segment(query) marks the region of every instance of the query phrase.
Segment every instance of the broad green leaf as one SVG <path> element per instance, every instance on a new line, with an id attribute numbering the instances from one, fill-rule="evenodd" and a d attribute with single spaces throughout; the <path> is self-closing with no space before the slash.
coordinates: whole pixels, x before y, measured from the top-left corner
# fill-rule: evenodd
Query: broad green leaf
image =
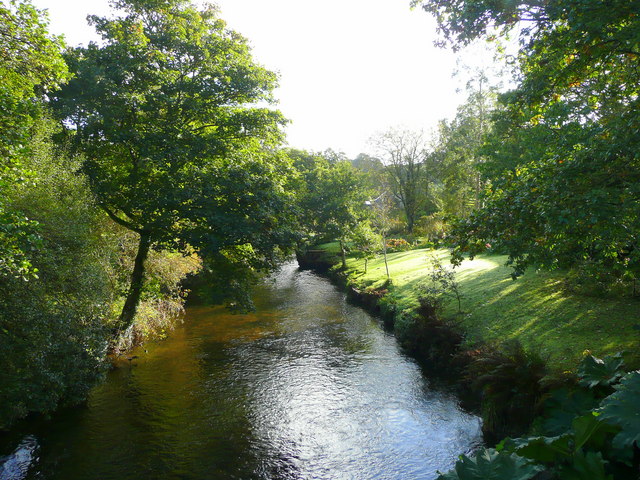
<path id="1" fill-rule="evenodd" d="M 542 432 L 547 436 L 553 437 L 561 435 L 569 431 L 575 418 L 586 414 L 598 406 L 598 402 L 591 391 L 578 390 L 574 391 L 570 391 L 566 389 L 560 389 L 553 392 L 551 396 L 545 403 L 545 415 L 540 425 Z"/>
<path id="2" fill-rule="evenodd" d="M 605 466 L 606 462 L 602 457 L 601 453 L 589 452 L 585 454 L 580 451 L 576 453 L 571 464 L 561 469 L 559 478 L 563 480 L 613 480 L 613 475 L 606 475 Z"/>
<path id="3" fill-rule="evenodd" d="M 577 451 L 585 445 L 598 449 L 604 448 L 608 434 L 616 434 L 617 428 L 600 420 L 597 414 L 592 412 L 588 414 L 578 417 L 572 422 L 572 428 L 575 434 L 574 446 L 574 450 Z"/>
<path id="4" fill-rule="evenodd" d="M 522 457 L 540 462 L 553 462 L 563 458 L 570 458 L 572 451 L 570 444 L 573 437 L 568 434 L 555 437 L 536 437 L 520 439 L 515 440 L 513 445 L 514 449 L 513 452 Z"/>
<path id="5" fill-rule="evenodd" d="M 597 386 L 608 386 L 617 382 L 624 374 L 621 368 L 625 365 L 621 353 L 616 354 L 599 359 L 589 355 L 584 358 L 578 369 L 579 383 L 584 386 L 589 388 L 593 388 Z"/>
<path id="6" fill-rule="evenodd" d="M 635 371 L 628 374 L 621 380 L 620 384 L 615 387 L 617 391 L 606 398 L 602 402 L 601 419 L 607 422 L 619 426 L 622 430 L 615 436 L 613 444 L 615 448 L 631 448 L 634 443 L 640 447 L 640 371 Z"/>
<path id="7" fill-rule="evenodd" d="M 526 459 L 517 455 L 504 452 L 499 452 L 493 449 L 482 449 L 472 458 L 465 456 L 461 456 L 459 461 L 456 463 L 455 470 L 439 477 L 438 480 L 528 480 L 534 477 L 538 473 L 544 470 L 542 466 L 529 463 Z"/>

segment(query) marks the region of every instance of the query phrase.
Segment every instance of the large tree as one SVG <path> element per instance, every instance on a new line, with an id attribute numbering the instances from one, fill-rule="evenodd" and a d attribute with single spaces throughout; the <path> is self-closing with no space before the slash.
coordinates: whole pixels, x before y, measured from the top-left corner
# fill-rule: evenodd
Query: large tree
<path id="1" fill-rule="evenodd" d="M 492 183 L 484 208 L 457 229 L 459 250 L 477 252 L 488 242 L 507 251 L 516 266 L 516 275 L 532 264 L 554 267 L 587 264 L 597 265 L 596 269 L 635 275 L 640 274 L 640 246 L 637 239 L 640 234 L 640 159 L 638 155 L 640 115 L 640 22 L 638 1 L 614 0 L 605 2 L 560 0 L 519 2 L 425 0 L 419 3 L 437 16 L 443 37 L 459 47 L 475 39 L 512 30 L 520 35 L 518 87 L 501 98 L 505 108 L 497 120 L 496 128 L 485 149 L 487 158 L 486 173 Z"/>
<path id="2" fill-rule="evenodd" d="M 475 71 L 474 77 L 467 82 L 467 100 L 458 109 L 455 118 L 451 120 L 442 120 L 439 124 L 438 135 L 435 150 L 435 156 L 440 167 L 440 176 L 444 187 L 441 196 L 442 210 L 446 213 L 465 217 L 480 206 L 481 196 L 486 180 L 481 174 L 481 167 L 486 159 L 480 150 L 484 142 L 485 137 L 492 129 L 491 113 L 496 109 L 497 88 L 491 85 L 485 71 Z"/>
<path id="3" fill-rule="evenodd" d="M 430 156 L 427 143 L 422 132 L 398 129 L 391 129 L 375 137 L 371 141 L 384 165 L 391 191 L 398 202 L 402 205 L 406 217 L 408 233 L 412 233 L 416 221 L 421 213 L 425 213 L 429 206 L 433 194 L 432 187 L 437 175 L 431 161 L 435 158 Z"/>
<path id="4" fill-rule="evenodd" d="M 288 164 L 285 158 L 269 151 L 281 140 L 280 127 L 284 121 L 279 111 L 257 106 L 271 102 L 277 76 L 253 61 L 245 39 L 227 28 L 212 6 L 200 11 L 186 0 L 113 0 L 112 4 L 123 11 L 119 18 L 90 17 L 91 22 L 102 36 L 102 42 L 71 50 L 66 57 L 75 76 L 55 99 L 54 105 L 72 134 L 73 142 L 85 155 L 84 168 L 100 206 L 113 221 L 139 234 L 139 244 L 128 295 L 120 317 L 120 329 L 132 324 L 144 280 L 144 263 L 151 247 L 158 246 L 182 247 L 185 243 L 212 252 L 242 244 L 254 258 L 271 259 L 279 246 L 290 242 L 290 231 L 286 222 Z"/>

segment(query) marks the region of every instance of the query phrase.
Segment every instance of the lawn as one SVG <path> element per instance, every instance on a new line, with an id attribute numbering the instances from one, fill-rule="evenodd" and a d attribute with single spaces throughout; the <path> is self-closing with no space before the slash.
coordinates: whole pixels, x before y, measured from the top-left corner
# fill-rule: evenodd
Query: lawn
<path id="1" fill-rule="evenodd" d="M 562 272 L 529 272 L 515 281 L 510 278 L 511 268 L 504 266 L 506 256 L 487 255 L 465 262 L 455 270 L 462 294 L 462 312 L 457 312 L 457 302 L 451 301 L 444 310 L 444 317 L 460 323 L 471 345 L 477 341 L 498 342 L 517 339 L 528 349 L 538 351 L 554 370 L 572 370 L 587 350 L 597 357 L 625 350 L 628 365 L 633 368 L 640 368 L 640 353 L 637 348 L 640 337 L 640 300 L 631 298 L 600 298 L 569 293 L 563 288 L 564 278 Z M 392 294 L 401 310 L 409 312 L 417 306 L 418 286 L 427 281 L 431 255 L 439 258 L 443 265 L 450 266 L 447 250 L 422 249 L 388 254 L 389 269 L 394 288 Z M 380 286 L 386 278 L 384 262 L 381 255 L 369 261 L 366 275 L 363 260 L 351 258 L 347 261 L 351 280 L 360 288 Z"/>

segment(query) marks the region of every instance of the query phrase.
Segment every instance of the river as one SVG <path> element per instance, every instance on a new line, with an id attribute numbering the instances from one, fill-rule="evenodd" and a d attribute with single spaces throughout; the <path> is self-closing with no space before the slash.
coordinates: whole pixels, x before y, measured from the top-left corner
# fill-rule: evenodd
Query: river
<path id="1" fill-rule="evenodd" d="M 459 454 L 468 452 L 481 443 L 480 419 L 461 410 L 454 396 L 430 384 L 414 361 L 401 353 L 393 336 L 382 329 L 379 321 L 345 299 L 345 295 L 324 278 L 308 271 L 299 271 L 292 262 L 257 290 L 255 314 L 234 315 L 219 307 L 189 307 L 185 321 L 165 340 L 151 343 L 133 352 L 135 358 L 109 373 L 106 380 L 93 390 L 86 405 L 62 412 L 49 421 L 19 435 L 7 452 L 0 470 L 0 479 L 130 480 L 159 479 L 407 480 L 432 479 L 452 467 Z"/>

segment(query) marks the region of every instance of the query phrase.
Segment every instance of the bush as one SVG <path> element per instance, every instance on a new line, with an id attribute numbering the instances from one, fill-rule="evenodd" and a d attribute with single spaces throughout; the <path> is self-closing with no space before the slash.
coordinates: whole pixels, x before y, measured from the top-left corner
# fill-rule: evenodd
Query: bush
<path id="1" fill-rule="evenodd" d="M 443 218 L 441 212 L 426 216 L 421 216 L 414 227 L 414 232 L 419 235 L 426 237 L 431 242 L 440 242 L 445 236 L 448 230 L 448 226 Z"/>
<path id="2" fill-rule="evenodd" d="M 636 279 L 629 270 L 615 270 L 610 266 L 605 266 L 598 262 L 590 261 L 586 261 L 570 271 L 566 278 L 565 286 L 568 291 L 588 296 L 605 297 L 614 297 L 635 296 L 640 294 L 640 285 L 638 285 Z"/>
<path id="3" fill-rule="evenodd" d="M 387 251 L 391 253 L 395 252 L 406 251 L 411 250 L 412 246 L 405 239 L 399 238 L 397 239 L 387 239 L 386 245 L 387 247 Z"/>
<path id="4" fill-rule="evenodd" d="M 38 278 L 25 279 L 0 275 L 0 411 L 0 429 L 31 411 L 49 413 L 61 404 L 80 401 L 103 370 L 108 334 L 102 322 L 110 310 L 114 292 L 104 266 L 108 261 L 111 247 L 99 235 L 102 215 L 95 206 L 84 177 L 78 173 L 79 161 L 55 153 L 47 140 L 49 132 L 44 128 L 33 141 L 34 154 L 24 166 L 37 173 L 36 181 L 15 186 L 9 193 L 8 208 L 38 222 L 39 246 L 28 252 L 30 261 L 38 270 Z"/>
<path id="5" fill-rule="evenodd" d="M 483 422 L 483 430 L 489 439 L 498 439 L 508 435 L 518 435 L 528 430 L 538 409 L 544 390 L 541 381 L 547 373 L 546 362 L 536 353 L 525 351 L 520 342 L 506 342 L 499 347 L 485 347 L 477 350 L 467 369 L 466 376 L 474 390 L 481 392 L 481 406 Z"/>
<path id="6" fill-rule="evenodd" d="M 640 451 L 638 443 L 640 438 L 640 407 L 637 400 L 640 395 L 640 372 L 622 373 L 623 364 L 619 355 L 603 359 L 586 356 L 578 370 L 578 383 L 571 389 L 555 390 L 547 401 L 536 436 L 502 440 L 495 449 L 480 449 L 473 457 L 461 456 L 453 471 L 440 476 L 439 480 L 483 479 L 488 478 L 510 480 L 517 478 L 524 480 L 535 479 L 637 479 L 640 465 Z M 608 395 L 603 393 L 602 387 L 608 388 Z"/>
<path id="7" fill-rule="evenodd" d="M 452 374 L 450 367 L 453 358 L 459 351 L 464 341 L 464 336 L 456 326 L 438 317 L 431 306 L 422 305 L 418 311 L 418 315 L 413 315 L 396 325 L 397 336 L 403 347 L 413 356 L 425 363 L 425 366 L 435 373 L 446 371 L 448 376 Z"/>
<path id="8" fill-rule="evenodd" d="M 184 304 L 187 292 L 182 285 L 186 277 L 196 273 L 201 269 L 202 263 L 199 257 L 189 250 L 182 253 L 170 250 L 151 250 L 145 264 L 145 278 L 140 302 L 132 325 L 124 332 L 120 332 L 117 323 L 128 287 L 137 249 L 137 234 L 121 227 L 109 221 L 102 236 L 111 244 L 116 244 L 120 247 L 111 254 L 111 258 L 106 263 L 108 274 L 117 293 L 117 298 L 112 307 L 111 313 L 105 320 L 111 332 L 118 332 L 118 336 L 112 339 L 111 351 L 121 353 L 126 351 L 148 339 L 164 337 L 174 326 L 184 312 Z"/>
<path id="9" fill-rule="evenodd" d="M 461 300 L 463 296 L 460 290 L 460 284 L 456 281 L 454 269 L 446 269 L 436 257 L 432 257 L 430 261 L 431 266 L 431 270 L 428 276 L 429 281 L 418 286 L 419 294 L 419 302 L 422 309 L 432 309 L 434 316 L 439 315 L 446 304 L 452 299 L 457 300 L 458 312 L 461 312 Z"/>

